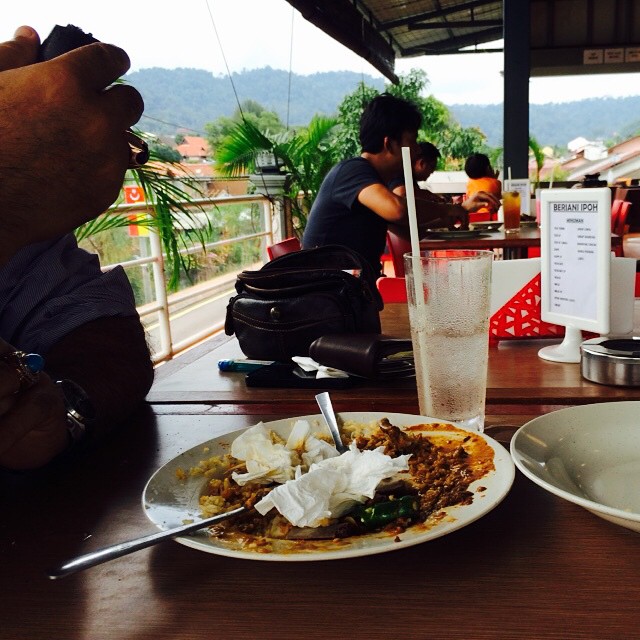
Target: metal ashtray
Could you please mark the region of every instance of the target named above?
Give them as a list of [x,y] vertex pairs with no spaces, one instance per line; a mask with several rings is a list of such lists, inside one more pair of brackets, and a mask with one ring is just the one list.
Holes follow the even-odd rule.
[[581,344],[581,372],[583,377],[594,382],[607,385],[635,387],[640,385],[640,337],[613,338],[601,337],[588,340]]

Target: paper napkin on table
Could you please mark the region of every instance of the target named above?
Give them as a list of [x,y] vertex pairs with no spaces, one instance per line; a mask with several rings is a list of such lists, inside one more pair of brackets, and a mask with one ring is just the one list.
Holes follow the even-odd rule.
[[324,378],[344,378],[349,377],[349,374],[344,371],[323,365],[320,364],[311,358],[310,357],[294,356],[291,359],[306,372],[317,371],[316,377],[317,379]]
[[346,512],[356,504],[364,502],[366,498],[372,498],[380,481],[407,470],[409,454],[393,458],[383,453],[383,447],[373,450],[359,450],[353,443],[347,452],[339,456],[326,459],[311,465],[306,474],[298,470],[295,478],[275,488],[255,505],[256,510],[263,515],[275,507],[289,522],[298,527],[312,527],[320,525],[325,519],[338,517]]

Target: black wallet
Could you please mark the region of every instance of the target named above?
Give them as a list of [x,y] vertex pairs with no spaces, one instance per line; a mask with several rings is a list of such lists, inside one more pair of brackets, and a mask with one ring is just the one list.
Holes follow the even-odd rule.
[[407,377],[415,375],[415,370],[411,340],[390,337],[383,334],[335,334],[322,336],[314,341],[309,347],[309,356],[320,364],[342,370],[353,375],[369,378],[384,378]]
[[285,388],[330,389],[341,389],[353,387],[359,382],[358,378],[352,377],[338,377],[316,378],[316,372],[306,372],[294,363],[286,363],[276,362],[255,370],[246,375],[245,382],[248,387]]

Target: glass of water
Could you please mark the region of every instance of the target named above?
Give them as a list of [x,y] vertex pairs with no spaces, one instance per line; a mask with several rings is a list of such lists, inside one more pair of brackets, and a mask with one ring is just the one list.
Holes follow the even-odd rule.
[[408,253],[404,256],[409,315],[416,371],[417,387],[421,415],[455,422],[468,429],[482,432],[484,426],[488,349],[491,275],[493,255],[492,251],[451,250],[438,250],[416,254]]

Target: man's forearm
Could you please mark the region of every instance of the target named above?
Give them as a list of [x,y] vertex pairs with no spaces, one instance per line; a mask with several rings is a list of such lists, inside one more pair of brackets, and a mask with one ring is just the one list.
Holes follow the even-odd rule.
[[[422,228],[432,228],[435,226],[448,226],[449,222],[459,217],[466,217],[466,213],[464,209],[461,205],[435,202],[422,198],[415,197],[415,201],[418,226]],[[408,216],[402,224],[408,226]]]
[[111,317],[95,320],[79,327],[67,335],[54,346],[46,356],[46,370],[53,379],[69,378],[81,386],[88,394],[96,410],[96,432],[99,434],[127,418],[144,399],[153,381],[153,368],[143,329],[137,317]]
[[442,222],[442,226],[446,226],[449,220],[461,215],[465,215],[464,209],[459,205],[444,203],[430,202],[423,199],[416,199],[416,212],[419,226],[433,226],[433,222]]

